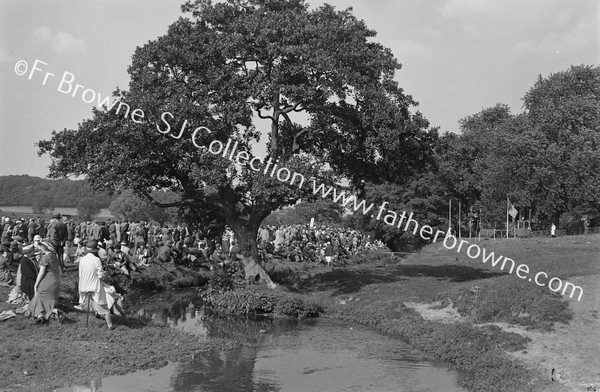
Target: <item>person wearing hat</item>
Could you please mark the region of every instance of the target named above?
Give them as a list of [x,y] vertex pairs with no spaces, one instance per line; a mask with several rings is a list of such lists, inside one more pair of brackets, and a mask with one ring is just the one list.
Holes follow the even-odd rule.
[[133,270],[137,270],[133,264],[131,260],[131,256],[127,253],[123,252],[122,249],[117,247],[112,255],[108,261],[108,265],[112,268],[116,269],[117,271],[121,272],[131,278],[130,273]]
[[2,234],[0,240],[3,242],[12,240],[12,235],[13,225],[10,217],[6,217],[4,218]]
[[56,306],[58,301],[60,286],[60,264],[53,245],[48,240],[42,240],[39,244],[42,253],[42,257],[39,264],[39,270],[34,285],[34,295],[29,305],[27,315],[34,318],[37,323],[47,322],[52,315],[59,315]]
[[27,230],[27,234],[28,242],[31,243],[32,243],[37,231],[37,225],[34,219],[32,218],[30,218],[28,223]]
[[[34,298],[35,292],[34,288],[37,276],[39,272],[39,265],[35,257],[35,249],[32,245],[27,252],[24,250],[15,254],[13,259],[19,263],[19,268],[17,280],[17,285],[19,285],[21,292],[25,294],[30,302]],[[32,258],[28,257],[31,253]]]
[[27,238],[27,236],[28,228],[24,218],[21,218],[18,222],[13,230],[14,234],[17,235],[22,238]]
[[79,287],[80,309],[87,309],[88,304],[99,316],[104,316],[109,330],[113,330],[115,328],[113,324],[102,279],[104,276],[101,260],[98,256],[98,242],[94,240],[90,240],[86,245],[86,255],[79,261]]

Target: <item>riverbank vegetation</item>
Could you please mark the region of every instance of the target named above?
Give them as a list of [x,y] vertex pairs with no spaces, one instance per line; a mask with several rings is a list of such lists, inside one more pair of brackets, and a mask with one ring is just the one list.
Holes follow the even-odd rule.
[[[281,261],[265,267],[279,284],[277,291],[258,285],[246,287],[242,271],[231,267],[221,270],[199,272],[172,265],[154,265],[143,280],[136,274],[123,286],[119,276],[111,282],[129,294],[152,288],[176,288],[182,281],[181,276],[188,274],[189,282],[211,282],[204,286],[204,298],[215,310],[229,315],[270,314],[275,317],[332,317],[369,325],[381,331],[399,337],[465,375],[465,384],[473,391],[561,391],[561,384],[552,382],[546,371],[515,358],[515,353],[526,353],[531,343],[526,334],[509,331],[505,324],[546,334],[550,340],[556,327],[567,325],[573,328],[573,336],[579,338],[571,305],[557,294],[483,264],[477,264],[465,256],[433,244],[405,258],[375,253],[367,260],[334,267]],[[121,374],[144,368],[161,366],[172,360],[183,360],[196,351],[232,347],[238,344],[235,339],[200,342],[198,338],[156,324],[148,317],[133,315],[115,318],[116,331],[107,331],[104,321],[91,317],[87,328],[85,314],[74,310],[77,271],[73,270],[63,275],[60,305],[67,314],[67,323],[38,326],[21,316],[0,322],[0,333],[4,337],[1,355],[7,359],[0,373],[0,390],[38,390],[71,384],[75,381],[102,375]],[[514,239],[482,242],[482,246],[528,263],[531,268],[565,278],[600,274],[596,255],[600,248],[598,235],[554,239]],[[577,353],[564,351],[556,354],[567,358]],[[13,309],[14,305],[1,303],[0,310]],[[0,295],[6,299],[8,288],[0,287]],[[595,301],[584,294],[582,301]]]

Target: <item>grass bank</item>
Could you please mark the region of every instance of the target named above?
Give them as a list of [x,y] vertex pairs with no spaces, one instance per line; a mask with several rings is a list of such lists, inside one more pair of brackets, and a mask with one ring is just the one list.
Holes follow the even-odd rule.
[[[466,382],[470,389],[480,391],[535,391],[592,390],[589,386],[582,389],[573,389],[557,380],[552,381],[551,370],[516,358],[518,353],[525,357],[529,348],[529,334],[509,332],[502,325],[516,326],[521,331],[532,331],[546,339],[555,340],[554,329],[574,327],[572,299],[564,298],[548,289],[468,258],[465,254],[447,250],[440,244],[433,244],[403,259],[375,256],[368,262],[328,270],[321,267],[311,270],[299,265],[280,265],[273,275],[293,291],[300,293],[303,300],[316,302],[324,308],[326,316],[372,325],[379,330],[402,337],[414,346],[447,363],[453,368],[466,373]],[[520,263],[527,263],[532,271],[542,271],[565,280],[600,273],[599,253],[600,249],[600,236],[592,236],[482,241],[480,245],[491,251],[505,255]],[[578,354],[576,346],[571,346],[569,353],[563,344],[562,352],[551,353],[553,357],[572,357],[574,363],[592,373],[594,364],[576,363]],[[589,285],[582,300],[592,304],[598,301]],[[559,338],[568,340],[568,335],[564,334]],[[577,339],[588,339],[583,335]]]
[[[583,279],[584,296],[581,303],[575,303],[534,284],[435,244],[405,258],[392,258],[378,253],[341,267],[330,268],[299,263],[271,263],[266,267],[273,279],[282,285],[274,292],[263,287],[241,287],[240,277],[231,279],[225,274],[210,274],[170,265],[156,265],[132,281],[116,275],[112,282],[124,291],[172,288],[203,283],[212,278],[211,289],[204,295],[215,307],[229,314],[269,313],[276,316],[297,317],[317,316],[322,310],[326,316],[370,325],[383,332],[395,335],[466,375],[467,386],[473,391],[534,391],[593,390],[568,388],[559,380],[551,382],[550,371],[525,360],[535,346],[529,337],[538,334],[545,348],[557,339],[561,345],[550,354],[556,358],[571,358],[570,366],[581,368],[584,375],[598,369],[598,356],[589,355],[583,364],[577,352],[585,349],[581,344],[565,345],[572,335],[583,341],[590,338],[589,331],[576,328],[582,322],[574,310],[591,314],[583,323],[598,323],[598,312],[584,305],[600,299],[585,283],[597,280],[600,269],[600,236],[482,241],[481,246],[529,265],[530,269],[569,280]],[[235,347],[235,339],[200,343],[196,337],[154,324],[142,317],[115,317],[116,331],[108,331],[103,320],[91,318],[89,327],[85,327],[85,314],[70,310],[67,323],[38,326],[19,316],[0,323],[2,365],[0,369],[0,390],[44,390],[103,375],[123,374],[136,370],[164,365],[167,361],[184,359],[195,351]],[[77,271],[64,275],[60,304],[67,309],[75,297]],[[502,324],[519,327],[517,333],[501,328]],[[0,298],[6,298],[9,289],[0,287]],[[542,350],[542,362],[554,360]],[[2,302],[0,311],[14,307]],[[556,330],[564,332],[558,339],[554,334]]]
[[[86,314],[75,310],[72,305],[77,303],[77,287],[78,271],[74,268],[61,276],[61,287],[59,307],[66,312],[67,320],[62,324],[52,319],[49,324],[39,325],[20,315],[0,322],[0,335],[2,339],[0,346],[0,391],[47,391],[53,388],[71,385],[101,376],[125,374],[138,370],[165,366],[169,361],[180,361],[199,351],[233,348],[240,343],[227,339],[202,342],[195,336],[167,327],[157,325],[148,318],[132,315],[126,317],[112,316],[116,330],[109,331],[104,320],[90,316],[88,325]],[[206,275],[199,271],[195,271],[172,265],[155,266],[141,274],[133,273],[134,281],[115,275],[108,280],[121,291],[175,288],[206,282]],[[12,309],[16,306],[5,302],[11,288],[0,286],[0,311]]]

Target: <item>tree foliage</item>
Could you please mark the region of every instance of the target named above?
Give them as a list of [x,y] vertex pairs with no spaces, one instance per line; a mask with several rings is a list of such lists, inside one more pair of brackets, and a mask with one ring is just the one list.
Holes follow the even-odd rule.
[[[177,210],[175,207],[164,208],[151,203],[147,199],[136,195],[130,190],[126,190],[117,196],[111,203],[109,209],[113,215],[119,219],[133,221],[155,221],[161,226],[168,222],[175,223],[178,221]],[[164,192],[154,192],[153,197],[162,202],[168,203],[177,201],[179,198],[176,194]]]
[[99,214],[101,210],[101,205],[95,198],[91,197],[85,197],[78,202],[77,207],[77,211],[79,218],[90,221],[95,216]]
[[[311,11],[303,0],[276,1],[236,0],[213,4],[209,1],[187,2],[182,9],[192,17],[181,18],[170,26],[167,34],[138,48],[128,71],[131,77],[129,91],[118,91],[119,98],[134,108],[143,108],[144,117],[139,124],[107,108],[96,111],[76,129],[53,133],[52,140],[39,142],[40,153],[52,157],[51,174],[55,178],[73,174],[86,176],[96,188],[118,192],[127,188],[150,199],[153,190],[171,190],[182,196],[177,205],[197,211],[213,210],[227,221],[242,243],[256,252],[256,232],[261,221],[277,208],[311,196],[310,178],[326,181],[345,176],[358,188],[364,175],[378,182],[390,176],[401,178],[425,163],[431,134],[426,129],[428,124],[419,113],[411,114],[410,109],[415,103],[392,79],[400,66],[389,49],[373,41],[374,32],[348,10],[338,11],[328,4]],[[262,134],[253,125],[253,115],[269,120],[267,157],[293,172],[302,173],[307,180],[304,187],[290,186],[269,175],[256,174],[247,164],[241,166],[196,146],[208,146],[214,139],[226,143],[229,138],[253,157],[251,145]],[[306,127],[291,120],[296,112],[305,112],[312,120]],[[202,126],[195,138],[191,138],[192,130]],[[187,129],[178,137],[187,120]]]
[[86,197],[95,197],[104,209],[111,203],[111,196],[106,192],[94,192],[92,188],[80,180],[61,179],[57,180],[45,179],[37,177],[25,175],[11,175],[7,176],[0,176],[0,205],[20,206],[18,205],[37,207],[37,209],[55,207],[76,207],[79,200]]
[[524,97],[525,112],[513,116],[507,106],[502,103],[461,120],[462,135],[444,135],[441,140],[444,150],[439,160],[440,170],[437,176],[447,190],[448,195],[463,201],[463,206],[475,206],[484,210],[484,216],[500,225],[506,218],[506,196],[516,205],[532,207],[539,221],[557,223],[561,214],[599,214],[600,207],[600,67],[573,66],[569,70],[553,74],[545,78],[540,77]]
[[39,192],[35,197],[33,201],[32,208],[33,213],[42,214],[49,214],[53,212],[55,207],[54,208],[54,203],[52,198],[48,192]]

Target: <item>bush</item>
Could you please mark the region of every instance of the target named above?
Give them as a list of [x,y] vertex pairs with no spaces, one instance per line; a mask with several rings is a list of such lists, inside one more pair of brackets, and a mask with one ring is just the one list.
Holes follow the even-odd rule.
[[245,288],[246,284],[245,280],[244,271],[238,263],[231,263],[225,265],[221,268],[214,270],[209,282],[207,290],[208,292],[217,294],[222,293],[240,288]]
[[307,303],[297,298],[283,298],[275,305],[274,314],[277,316],[303,319],[306,318],[314,318],[318,317],[324,311],[320,305],[313,303]]
[[278,317],[301,318],[314,318],[324,311],[318,304],[312,303],[306,303],[300,299],[286,296],[276,292],[265,292],[258,290],[245,288],[218,293],[214,291],[205,291],[203,294],[204,301],[209,304],[216,310],[225,313],[238,315],[263,314],[268,314]]
[[256,314],[263,314],[272,313],[279,299],[274,295],[246,289],[241,290],[220,292],[212,291],[208,291],[204,293],[204,300],[216,309],[216,310],[231,314],[241,315]]

